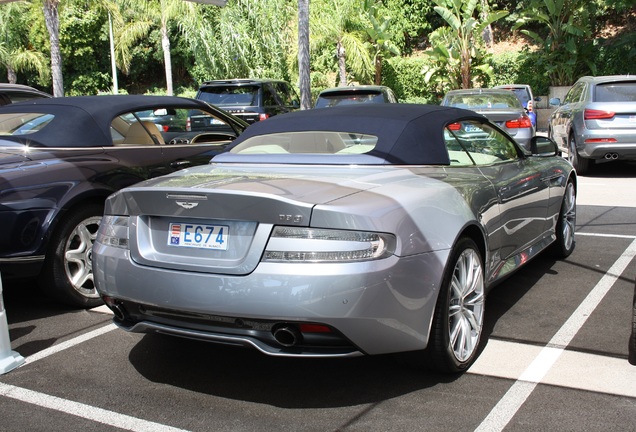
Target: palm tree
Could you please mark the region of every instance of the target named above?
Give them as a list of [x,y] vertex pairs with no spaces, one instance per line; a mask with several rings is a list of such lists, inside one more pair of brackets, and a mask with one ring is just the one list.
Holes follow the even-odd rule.
[[28,5],[25,3],[14,3],[0,8],[0,33],[3,37],[0,41],[0,63],[7,69],[7,79],[9,83],[17,83],[17,73],[23,71],[37,71],[41,81],[45,81],[49,79],[49,68],[45,56],[40,52],[33,50],[28,47],[28,42],[24,36],[26,23],[25,22],[28,18]]
[[312,21],[312,34],[317,36],[312,40],[315,50],[320,50],[323,46],[333,51],[337,60],[337,67],[339,82],[339,86],[347,86],[349,71],[360,80],[367,82],[371,80],[373,68],[373,59],[367,41],[366,27],[363,22],[359,2],[352,0],[325,0],[317,4],[314,15],[316,19]]
[[129,7],[135,11],[134,16],[136,20],[126,23],[119,33],[117,48],[120,58],[124,59],[124,70],[128,69],[130,60],[129,49],[138,41],[148,35],[150,31],[158,26],[161,33],[161,46],[163,51],[167,94],[173,96],[172,63],[170,37],[170,28],[169,24],[173,21],[179,21],[196,13],[195,5],[181,0],[116,0],[123,6]]
[[376,0],[365,0],[365,6],[371,26],[367,30],[367,34],[371,40],[371,44],[373,48],[373,62],[375,66],[375,75],[374,82],[377,86],[381,84],[382,66],[382,58],[387,55],[392,56],[400,54],[400,50],[393,41],[395,35],[390,31],[391,27],[391,17],[382,16],[377,6]]

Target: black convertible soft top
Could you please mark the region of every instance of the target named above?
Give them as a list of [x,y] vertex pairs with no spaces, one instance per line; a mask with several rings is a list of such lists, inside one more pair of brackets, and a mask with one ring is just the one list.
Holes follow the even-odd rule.
[[383,159],[388,164],[428,165],[446,165],[450,163],[443,135],[445,126],[458,121],[472,119],[482,122],[487,121],[485,117],[469,110],[432,105],[414,104],[358,104],[300,111],[275,116],[253,124],[235,140],[228,150],[254,136],[285,132],[314,131],[326,131],[360,133],[378,136],[378,141],[374,149],[366,154]]
[[7,105],[0,108],[0,114],[9,113],[34,113],[53,114],[56,118],[41,131],[22,136],[8,136],[3,138],[49,147],[93,147],[112,146],[112,141],[110,129],[113,118],[123,113],[166,107],[193,109],[200,109],[217,112],[206,103],[198,100],[169,96],[127,95],[101,95],[93,96],[61,97],[38,99]]

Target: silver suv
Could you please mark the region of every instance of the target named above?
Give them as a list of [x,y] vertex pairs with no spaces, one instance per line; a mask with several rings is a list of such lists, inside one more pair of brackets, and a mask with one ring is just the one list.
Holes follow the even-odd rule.
[[549,136],[568,152],[568,158],[579,174],[584,174],[592,168],[596,160],[636,160],[636,76],[620,76],[582,77],[569,90],[562,103],[559,98],[550,99],[550,105],[559,106],[549,119],[548,132]]

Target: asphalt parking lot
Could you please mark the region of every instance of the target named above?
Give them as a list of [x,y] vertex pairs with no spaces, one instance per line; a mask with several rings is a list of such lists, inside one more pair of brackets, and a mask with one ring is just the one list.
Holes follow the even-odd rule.
[[25,365],[0,376],[0,431],[48,431],[67,430],[98,431],[385,431],[524,431],[549,430],[572,431],[636,431],[636,367],[627,363],[627,345],[631,322],[631,307],[636,271],[636,164],[604,164],[590,177],[581,177],[578,196],[577,243],[574,253],[563,262],[541,255],[489,294],[484,333],[490,338],[470,372],[460,376],[435,375],[403,367],[388,356],[333,360],[305,360],[273,358],[248,350],[155,335],[129,334],[115,328],[103,309],[77,311],[56,305],[39,296],[30,281],[4,283],[4,299],[12,348],[27,359]]

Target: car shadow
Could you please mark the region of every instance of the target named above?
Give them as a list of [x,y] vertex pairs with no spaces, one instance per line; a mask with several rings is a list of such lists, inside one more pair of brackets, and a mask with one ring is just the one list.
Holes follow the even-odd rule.
[[433,374],[400,364],[394,356],[375,356],[334,359],[324,359],[271,357],[247,348],[226,346],[156,334],[146,334],[131,350],[129,357],[131,363],[141,375],[152,382],[161,383],[208,395],[287,408],[329,408],[371,404],[458,379],[460,375]]
[[488,294],[486,304],[486,308],[480,352],[484,349],[485,343],[493,333],[497,322],[535,286],[539,280],[547,274],[558,274],[553,268],[557,260],[548,253],[542,253],[492,289]]
[[598,160],[585,175],[585,177],[596,178],[632,178],[636,176],[636,162],[632,161],[612,161]]
[[13,280],[3,281],[3,293],[4,305],[7,312],[8,324],[14,324],[61,315],[77,310],[77,308],[73,308],[55,301],[45,295],[38,286],[37,281],[30,279],[21,279],[19,280]]

